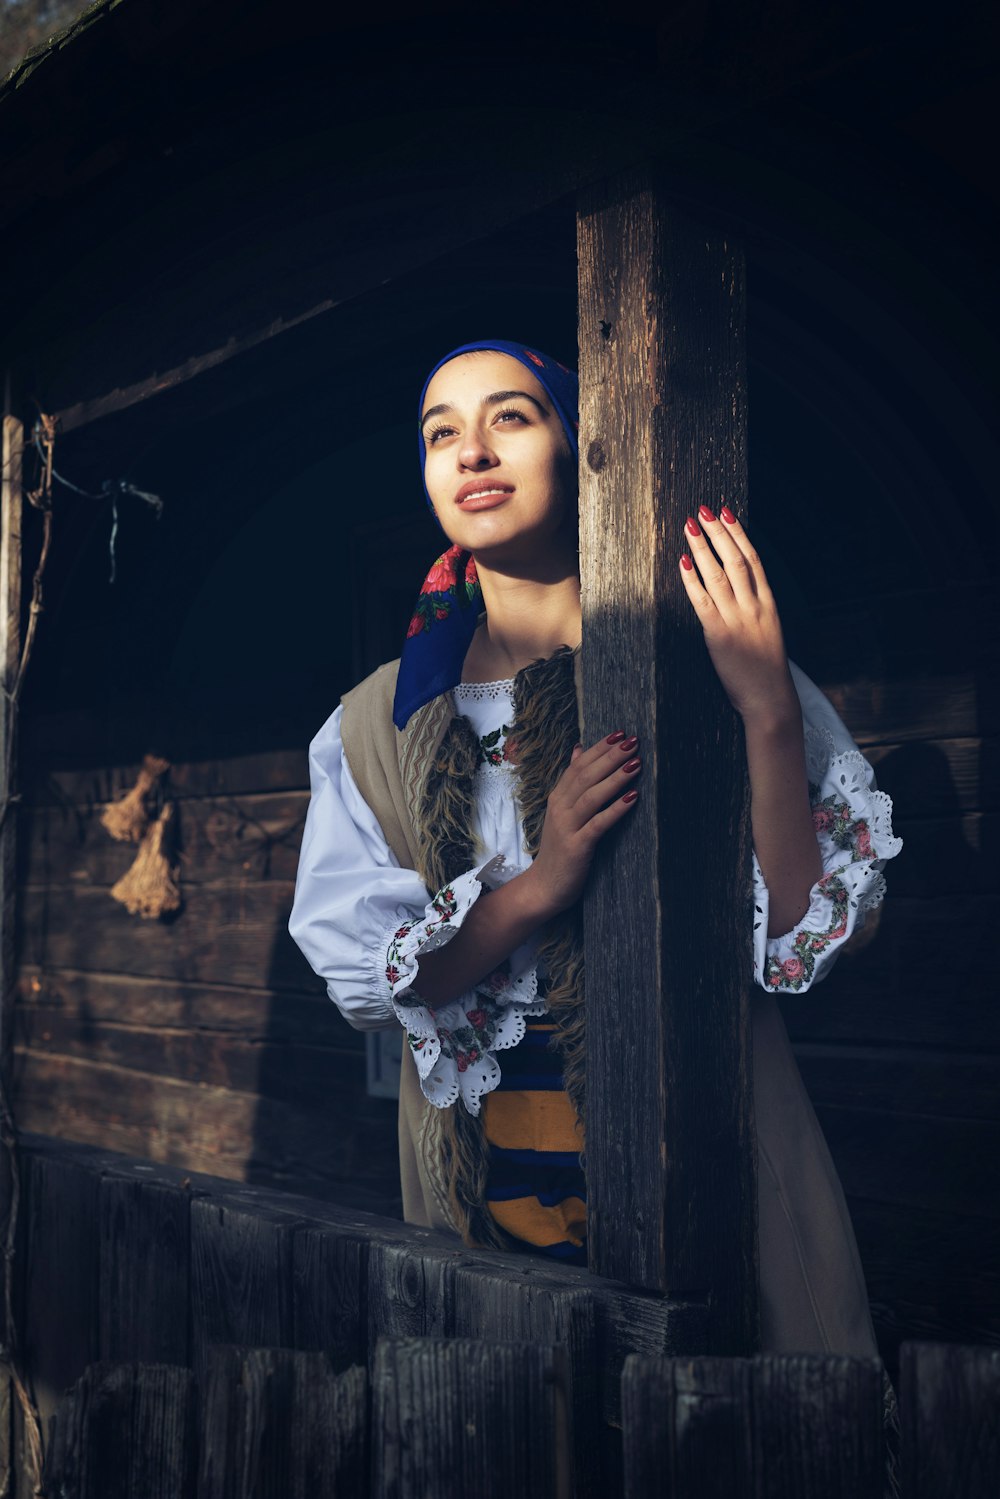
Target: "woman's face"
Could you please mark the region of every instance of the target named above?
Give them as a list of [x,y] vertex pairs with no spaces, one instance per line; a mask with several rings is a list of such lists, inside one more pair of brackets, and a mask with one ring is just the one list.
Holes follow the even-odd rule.
[[437,371],[426,390],[421,423],[426,448],[425,483],[436,513],[449,538],[489,566],[539,555],[539,544],[551,545],[576,529],[577,465],[558,415],[542,384],[519,361],[499,352],[487,351],[457,356]]

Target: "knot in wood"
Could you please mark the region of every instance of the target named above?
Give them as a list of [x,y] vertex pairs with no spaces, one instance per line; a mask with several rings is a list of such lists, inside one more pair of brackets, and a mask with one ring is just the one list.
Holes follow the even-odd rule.
[[587,452],[587,464],[592,471],[599,472],[607,463],[607,454],[602,442],[595,439],[589,446]]

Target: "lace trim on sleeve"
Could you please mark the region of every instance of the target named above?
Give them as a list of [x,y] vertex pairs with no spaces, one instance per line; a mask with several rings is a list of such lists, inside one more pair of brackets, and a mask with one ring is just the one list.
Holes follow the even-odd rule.
[[538,998],[537,976],[530,944],[518,949],[512,958],[479,983],[474,990],[437,1009],[425,1005],[418,992],[419,957],[451,941],[484,888],[494,888],[517,873],[498,856],[477,871],[468,872],[433,896],[423,916],[407,920],[387,936],[385,944],[385,976],[393,1009],[404,1029],[415,1061],[424,1097],[436,1107],[446,1108],[461,1098],[471,1115],[479,1114],[481,1097],[497,1087],[501,1074],[494,1053],[518,1044],[525,1032],[525,1016],[544,1014],[544,1002]]
[[767,938],[768,892],[756,855],[753,860],[754,894],[754,979],[769,991],[802,991],[825,973],[842,946],[883,898],[886,886],[881,870],[886,860],[899,854],[903,843],[892,831],[892,801],[886,793],[873,789],[873,773],[858,749],[837,754],[830,730],[809,728],[805,737],[806,761],[814,826],[822,855],[824,874],[811,890],[809,909],[793,930],[779,937]]

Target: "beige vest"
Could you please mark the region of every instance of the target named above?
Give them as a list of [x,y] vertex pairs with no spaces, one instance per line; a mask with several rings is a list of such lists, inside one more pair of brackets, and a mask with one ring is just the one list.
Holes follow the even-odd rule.
[[[859,1356],[877,1354],[861,1263],[844,1195],[822,1132],[803,1084],[775,997],[756,989],[752,1003],[753,1076],[758,1156],[758,1218],[762,1339],[764,1352],[814,1351]],[[414,716],[401,734],[391,722],[398,661],[379,669],[345,696],[341,730],[346,757],[358,788],[378,820],[388,844],[402,868],[418,867],[414,814],[423,772],[456,710],[448,693]],[[405,1221],[454,1234],[441,1165],[440,1112],[424,1100],[410,1050],[404,1046],[399,1105],[399,1151]]]

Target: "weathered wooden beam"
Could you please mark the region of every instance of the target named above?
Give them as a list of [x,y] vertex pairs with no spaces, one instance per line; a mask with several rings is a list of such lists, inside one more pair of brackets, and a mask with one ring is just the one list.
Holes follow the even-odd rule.
[[99,1282],[98,1339],[102,1360],[189,1365],[190,1242],[190,1192],[168,1179],[158,1178],[155,1168],[140,1165],[131,1169],[111,1170],[101,1177],[98,1190]]
[[639,736],[644,768],[638,808],[601,857],[585,903],[588,1051],[587,1145],[590,1264],[597,1273],[672,1295],[711,1295],[715,1351],[752,1352],[758,1338],[752,1085],[747,1006],[751,971],[750,844],[745,758],[740,726],[713,672],[677,572],[685,518],[705,502],[716,511],[725,502],[746,519],[746,427],[743,258],[732,241],[683,217],[652,170],[621,177],[582,196],[579,207],[581,430],[580,542],[584,619],[585,743],[620,727]]
[[163,1365],[99,1363],[89,1366],[60,1404],[54,1420],[45,1469],[45,1492],[66,1499],[183,1499],[194,1499],[197,1430],[194,1417],[193,1378],[188,1369]]
[[21,1152],[22,1202],[18,1225],[18,1298],[23,1352],[35,1386],[40,1411],[47,1416],[46,1402],[54,1399],[97,1358],[98,1239],[97,1235],[99,1174],[68,1156]]
[[16,681],[21,649],[20,614],[21,607],[23,426],[16,417],[4,415],[2,438],[2,468],[0,472],[0,817],[0,1007],[0,1066],[7,1067],[10,1044],[10,1011],[14,980],[15,844],[16,816],[8,800],[16,791],[12,709],[8,696]]
[[1000,1490],[1000,1349],[914,1342],[902,1344],[900,1364],[900,1410],[902,1441],[902,1484],[906,1499],[993,1499]]
[[652,1499],[660,1494],[675,1499],[796,1499],[805,1493],[816,1499],[881,1499],[886,1489],[886,1456],[883,1432],[882,1365],[876,1360],[814,1355],[762,1356],[750,1360],[722,1358],[660,1359],[635,1356],[626,1361],[622,1384],[626,1499]]
[[374,1444],[373,1499],[507,1499],[569,1499],[571,1488],[567,1375],[563,1350],[538,1344],[488,1342],[480,1338],[382,1338],[377,1346],[373,1384],[373,1432],[378,1434]]
[[368,1376],[358,1365],[335,1377],[324,1354],[279,1348],[214,1347],[207,1350],[202,1389],[201,1445],[197,1499],[362,1499],[368,1492]]
[[190,1213],[190,1285],[191,1351],[193,1366],[200,1373],[211,1345],[237,1343],[258,1347],[289,1347],[292,1341],[292,1245],[296,1219],[253,1199],[245,1203],[197,1198],[192,1201]]

